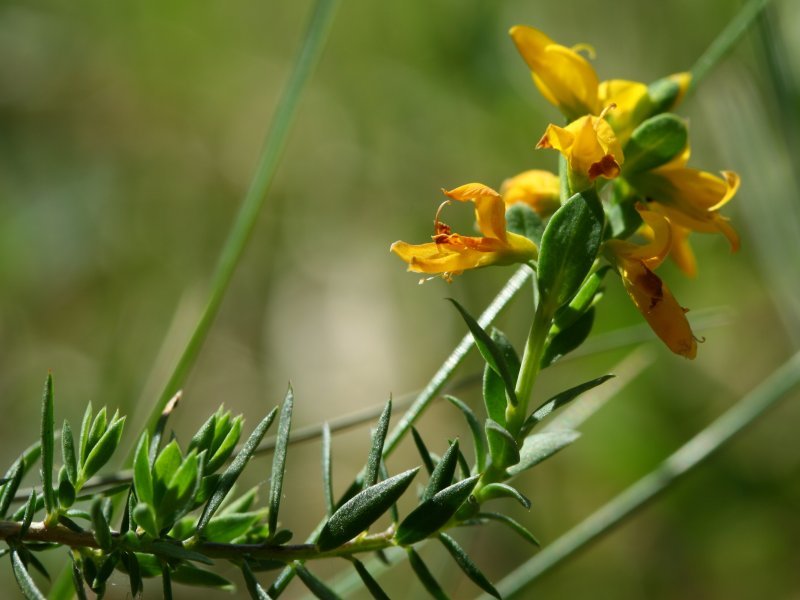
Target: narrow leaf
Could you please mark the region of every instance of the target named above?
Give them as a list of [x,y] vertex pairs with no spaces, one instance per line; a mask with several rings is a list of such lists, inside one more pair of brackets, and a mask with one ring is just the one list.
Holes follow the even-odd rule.
[[33,519],[33,517],[36,511],[37,497],[35,490],[32,490],[25,505],[19,535],[22,540],[28,531]]
[[74,446],[74,441],[72,431],[68,421],[65,419],[63,423],[61,436],[62,448],[62,459],[70,482],[74,484],[77,479],[77,465]]
[[480,492],[480,501],[482,502],[493,499],[500,498],[511,498],[517,500],[525,509],[531,509],[531,503],[529,499],[510,485],[502,483],[493,483],[483,487]]
[[434,495],[452,484],[458,457],[458,440],[455,440],[449,447],[435,468],[431,475],[428,483],[422,495],[421,500],[426,501],[433,497]]
[[[506,409],[508,404],[506,386],[499,374],[486,363],[484,370],[482,392],[488,416],[498,423],[505,426],[506,422]],[[496,328],[491,329],[491,338],[500,350],[511,372],[512,377],[516,380],[520,367],[520,360],[513,346],[504,334]]]
[[298,576],[312,594],[321,600],[340,600],[339,596],[319,579],[308,571],[301,563],[295,563],[295,570]]
[[230,592],[235,591],[235,586],[231,581],[214,572],[187,564],[181,564],[176,568],[172,574],[172,581],[190,586],[217,589]]
[[479,474],[452,485],[439,492],[427,501],[423,502],[408,515],[397,528],[395,539],[399,545],[410,545],[419,541],[438,531],[456,512],[467,499],[477,483]]
[[684,150],[688,142],[688,130],[684,120],[671,113],[665,113],[651,117],[640,124],[633,132],[624,149],[625,160],[623,168],[626,177],[654,169],[665,164],[674,158]]
[[239,476],[270,426],[277,412],[276,407],[259,423],[235,458],[220,478],[211,497],[203,510],[197,525],[197,536],[201,536],[204,528],[217,510]]
[[213,455],[208,462],[207,469],[208,473],[213,473],[222,466],[234,450],[241,436],[242,419],[238,417],[233,420],[227,433],[217,448],[214,450]]
[[153,505],[154,499],[153,481],[149,456],[149,433],[145,430],[139,440],[134,456],[134,486],[138,500],[146,504]]
[[523,436],[528,433],[533,427],[556,410],[564,406],[585,392],[604,383],[615,376],[612,374],[608,374],[583,383],[568,389],[554,396],[537,408],[526,420],[522,427]]
[[502,379],[510,402],[513,406],[517,404],[515,393],[515,381],[511,371],[500,349],[490,336],[480,325],[458,302],[451,298],[448,298],[459,312],[467,325],[474,339],[476,346],[486,362]]
[[512,518],[504,514],[492,512],[482,512],[478,514],[478,518],[494,520],[504,524],[509,527],[527,541],[535,546],[540,547],[541,545],[537,538],[526,528],[521,524]]
[[153,431],[150,449],[150,455],[151,459],[157,455],[168,419],[171,414],[177,407],[182,397],[182,392],[180,389],[166,404],[156,423]]
[[20,556],[17,548],[12,548],[11,553],[11,559],[14,575],[18,585],[22,593],[27,600],[45,600],[45,597],[36,586],[26,568]]
[[72,582],[78,600],[87,600],[87,596],[85,590],[85,584],[83,575],[74,555],[74,550],[69,551],[71,562]]
[[428,450],[421,436],[416,428],[412,426],[411,430],[413,439],[416,447],[421,457],[424,466],[429,475],[434,471],[435,466]]
[[125,421],[125,417],[112,421],[104,433],[90,451],[81,469],[80,480],[85,481],[99,470],[110,458],[118,447],[123,431]]
[[545,226],[540,216],[529,206],[522,202],[515,202],[506,212],[506,230],[526,237],[538,245],[541,243],[541,239]]
[[9,508],[19,488],[24,472],[23,461],[17,460],[11,467],[7,483],[3,486],[2,493],[0,493],[0,519],[5,518]]
[[456,541],[451,537],[444,533],[440,533],[438,537],[458,565],[467,576],[478,586],[493,597],[500,599],[501,597],[498,592],[486,577],[480,570]]
[[147,546],[147,550],[164,558],[198,562],[210,565],[214,564],[212,560],[203,554],[195,551],[190,550],[178,543],[157,540],[152,542]]
[[507,430],[497,423],[490,419],[486,419],[485,430],[489,448],[492,464],[499,469],[504,469],[519,462],[520,458],[519,448],[514,438]]
[[170,568],[168,563],[164,562],[161,566],[162,572],[162,592],[164,600],[172,600],[173,597],[172,592],[172,588]]
[[159,530],[157,522],[156,515],[152,506],[148,504],[138,503],[133,509],[133,516],[136,523],[143,528],[146,533],[153,537],[159,537]]
[[270,597],[257,580],[247,560],[243,560],[241,566],[242,573],[245,581],[246,587],[250,595],[253,600],[270,600]]
[[438,583],[419,555],[410,547],[406,549],[408,555],[410,564],[421,583],[431,596],[437,600],[448,600],[450,599]]
[[82,420],[79,445],[79,464],[83,464],[84,461],[87,454],[87,449],[88,441],[93,415],[93,408],[91,403],[88,403]]
[[391,415],[392,403],[391,398],[387,403],[378,421],[378,424],[372,436],[372,443],[365,470],[363,485],[365,489],[373,485],[378,481],[379,469],[382,456],[383,447],[387,432]]
[[[390,516],[394,524],[397,524],[399,521],[399,515],[396,503],[393,503],[389,509]],[[381,461],[380,470],[381,479],[385,481],[390,478],[384,461]]]
[[293,406],[293,391],[290,385],[282,406],[275,445],[270,483],[268,526],[270,534],[274,534],[277,530],[278,517],[282,493],[282,489],[292,416]]
[[138,560],[136,556],[133,552],[123,552],[120,557],[122,563],[125,571],[128,573],[131,593],[134,598],[140,598],[143,592],[143,582]]
[[561,331],[550,340],[542,356],[540,364],[542,369],[546,368],[570,352],[576,349],[586,340],[590,333],[593,325],[595,312],[594,308],[590,308],[566,329]]
[[334,500],[332,479],[331,440],[331,436],[330,427],[327,421],[323,424],[322,433],[322,467],[323,489],[327,515],[332,515],[334,511]]
[[42,480],[46,511],[48,515],[56,510],[56,499],[54,494],[53,481],[54,443],[54,405],[52,376],[48,373],[44,389],[42,401],[41,438],[42,456]]
[[538,266],[538,287],[542,304],[546,315],[553,315],[557,309],[571,299],[584,280],[597,256],[602,239],[604,216],[602,206],[594,190],[588,190],[571,197],[551,218],[542,237]]
[[108,424],[107,417],[107,410],[104,406],[97,414],[94,419],[88,434],[84,456],[84,460],[86,459],[94,446],[102,436],[106,429]]
[[589,274],[584,281],[578,291],[568,304],[560,308],[555,314],[551,331],[553,333],[557,333],[570,327],[572,324],[595,304],[601,291],[601,286],[606,273],[610,270],[610,266],[606,265]]
[[476,467],[478,472],[483,472],[486,465],[486,454],[487,442],[484,433],[476,416],[472,409],[459,399],[446,394],[445,398],[462,412],[466,420],[472,435],[475,454]]
[[364,490],[357,494],[340,507],[328,520],[322,529],[317,542],[318,547],[323,551],[330,550],[345,543],[366,529],[390,508],[405,491],[419,469],[415,468],[394,476]]
[[580,433],[572,430],[558,430],[558,431],[539,433],[526,437],[520,450],[520,462],[508,469],[509,474],[514,476],[548,458],[563,448],[571,444],[580,437]]
[[102,510],[102,501],[98,498],[92,503],[91,510],[91,514],[95,537],[101,548],[105,553],[109,553],[113,545],[113,540],[110,528]]
[[367,589],[375,600],[390,600],[388,595],[383,590],[378,583],[372,576],[363,564],[362,562],[354,558],[350,558],[359,576]]

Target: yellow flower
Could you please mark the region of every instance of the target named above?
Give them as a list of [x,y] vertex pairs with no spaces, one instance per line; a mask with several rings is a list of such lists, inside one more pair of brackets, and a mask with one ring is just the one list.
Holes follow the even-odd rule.
[[[584,116],[572,122],[564,128],[550,124],[536,148],[554,148],[567,158],[574,191],[580,191],[585,185],[600,176],[610,179],[617,177],[620,173],[620,166],[624,159],[621,146],[609,124],[602,117]],[[577,190],[574,181],[581,182]]]
[[674,224],[689,230],[704,233],[721,233],[727,238],[734,252],[739,249],[739,237],[726,218],[718,212],[736,193],[740,184],[740,178],[735,172],[723,171],[721,177],[685,166],[689,156],[688,146],[685,152],[669,163],[653,170],[630,176],[629,182],[639,194],[651,201],[651,209],[662,213]]
[[[669,257],[684,274],[689,277],[696,277],[697,273],[697,265],[696,258],[688,238],[691,232],[689,229],[676,225],[670,221],[669,223],[672,242],[669,252]],[[645,224],[639,229],[638,233],[648,239],[653,240],[655,235],[651,227]]]
[[541,217],[545,218],[553,214],[560,206],[560,182],[558,176],[548,171],[540,170],[528,170],[504,181],[501,186],[500,192],[506,205],[509,206],[517,202],[526,204]]
[[634,128],[646,118],[656,113],[666,111],[678,104],[690,85],[690,74],[681,73],[665,78],[664,82],[678,85],[677,94],[665,105],[655,106],[648,86],[643,83],[623,80],[612,80],[599,82],[596,72],[587,60],[575,50],[592,48],[585,45],[568,48],[555,42],[543,33],[533,28],[525,26],[515,26],[509,32],[518,50],[530,69],[535,83],[544,97],[553,104],[571,121],[588,114],[597,115],[610,105],[617,104],[618,110],[608,119],[622,143],[626,142]]
[[408,264],[408,271],[441,275],[447,282],[465,270],[492,265],[504,265],[532,260],[538,258],[538,248],[532,241],[523,236],[506,231],[505,204],[500,194],[481,183],[470,183],[449,191],[443,190],[444,194],[453,200],[474,203],[477,225],[482,237],[464,236],[451,232],[450,227],[439,221],[439,212],[449,201],[442,204],[436,216],[433,242],[413,246],[399,240],[389,248]]
[[610,260],[616,265],[626,291],[636,307],[659,338],[675,353],[691,359],[695,358],[697,350],[697,341],[685,316],[686,310],[680,306],[665,284],[653,271],[664,259],[672,247],[670,222],[662,216],[641,206],[637,207],[643,219],[653,232],[653,239],[643,246],[620,240],[611,240],[605,243]]

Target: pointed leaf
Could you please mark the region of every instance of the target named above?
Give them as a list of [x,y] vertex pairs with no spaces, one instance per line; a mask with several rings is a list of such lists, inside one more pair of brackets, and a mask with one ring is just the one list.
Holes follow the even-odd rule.
[[62,446],[62,459],[70,482],[74,484],[77,478],[77,465],[74,446],[74,441],[72,431],[68,421],[65,419],[63,423],[61,436]]
[[522,430],[523,435],[527,434],[533,427],[556,410],[564,406],[583,393],[602,384],[615,376],[612,374],[608,374],[580,384],[562,392],[552,397],[538,408],[528,417],[523,425]]
[[290,385],[286,394],[281,411],[274,451],[270,484],[269,505],[268,526],[270,534],[274,534],[277,530],[278,517],[282,493],[282,488],[293,408],[293,391]]
[[[173,596],[172,591],[171,574],[169,565],[167,562],[163,562],[161,566],[162,574],[162,595],[164,600],[172,600]],[[161,437],[156,438],[154,435],[154,440]]]
[[150,450],[150,454],[151,458],[157,455],[168,419],[171,414],[176,408],[182,397],[182,392],[180,389],[166,404],[155,425],[152,435]]
[[435,467],[432,458],[421,436],[415,427],[412,426],[412,436],[416,447],[421,457],[424,466],[429,475],[433,472]]
[[331,443],[331,436],[330,427],[327,421],[323,424],[322,435],[322,466],[323,488],[327,516],[333,515],[334,510],[334,500],[332,478]]
[[151,469],[149,461],[149,448],[150,444],[148,431],[144,431],[139,440],[134,456],[134,484],[136,495],[140,502],[153,506],[154,501],[153,481]]
[[[389,511],[392,522],[396,525],[399,521],[399,515],[396,503],[394,503],[390,506]],[[390,478],[384,461],[381,461],[380,470],[381,479],[385,481]]]
[[241,436],[242,418],[235,418],[231,424],[230,428],[220,444],[215,450],[209,461],[206,469],[208,473],[213,473],[222,466],[232,453]]
[[596,192],[592,189],[574,195],[562,205],[550,219],[542,237],[538,266],[538,286],[541,302],[545,315],[553,315],[557,309],[569,301],[581,285],[591,268],[600,247],[604,225],[604,215],[602,206]]
[[155,538],[159,537],[159,530],[155,512],[151,504],[138,503],[133,510],[133,516],[136,522],[146,533]]
[[567,329],[574,323],[596,303],[602,284],[605,274],[610,270],[610,266],[606,265],[589,274],[572,300],[556,312],[551,331],[551,335]]
[[340,600],[340,597],[328,587],[319,579],[308,571],[301,563],[295,563],[295,569],[298,576],[312,594],[321,600]]
[[483,472],[485,468],[486,458],[486,446],[487,442],[478,420],[472,409],[463,402],[454,396],[446,395],[445,398],[462,412],[466,420],[472,435],[475,454],[476,467],[478,472]]
[[87,449],[89,434],[91,427],[93,412],[91,401],[87,406],[83,416],[80,435],[78,465],[83,464],[84,461],[87,454]]
[[209,570],[199,568],[189,564],[180,564],[172,574],[172,581],[190,586],[217,589],[230,592],[235,591],[235,586],[230,580]]
[[178,543],[157,540],[150,543],[146,549],[151,552],[165,558],[187,561],[192,561],[210,565],[214,564],[212,560],[203,554],[195,551],[190,550]]
[[270,600],[270,597],[257,580],[252,570],[248,561],[244,560],[241,565],[241,569],[246,586],[251,598],[254,600]]
[[94,446],[102,436],[106,429],[108,424],[107,419],[107,410],[104,406],[97,414],[95,417],[88,434],[84,456],[84,460],[86,459]]
[[426,501],[433,497],[434,495],[452,484],[458,457],[458,439],[452,443],[439,462],[432,473],[428,483],[421,497],[421,501]]
[[492,464],[499,469],[503,469],[519,462],[520,458],[519,450],[516,442],[514,438],[507,430],[497,423],[488,418],[485,425],[485,430],[489,448]]
[[220,478],[211,497],[205,507],[197,524],[197,535],[201,536],[204,529],[241,473],[272,422],[277,412],[276,407],[259,423],[235,458]]
[[247,533],[264,515],[264,511],[253,512],[226,514],[221,514],[212,518],[206,527],[204,535],[208,541],[224,543],[229,542]]
[[543,369],[549,366],[570,352],[576,349],[586,340],[590,333],[594,322],[595,309],[591,308],[581,316],[565,330],[561,331],[551,339],[546,348],[541,359],[541,368]]
[[94,535],[102,550],[106,553],[110,553],[113,545],[113,540],[111,530],[102,510],[102,501],[98,498],[92,503],[91,510],[91,516],[94,529]]
[[72,582],[78,600],[87,600],[87,596],[85,590],[85,584],[82,573],[75,559],[73,551],[69,551],[71,562]]
[[360,492],[340,507],[328,520],[322,529],[317,542],[318,547],[323,551],[330,550],[345,543],[366,529],[390,508],[405,491],[420,468],[415,468],[380,482]]
[[506,525],[530,543],[538,547],[542,546],[536,538],[530,531],[521,524],[512,518],[504,514],[492,512],[480,512],[477,517],[484,519],[488,519],[497,521]]
[[[505,425],[506,421],[507,395],[506,386],[499,374],[487,364],[484,369],[483,382],[483,396],[488,416],[501,425]],[[520,360],[513,346],[504,334],[496,328],[491,329],[491,338],[500,350],[511,372],[512,377],[516,380],[520,367]]]
[[42,401],[41,436],[42,458],[42,482],[46,511],[48,515],[56,510],[56,499],[54,494],[53,481],[54,441],[54,405],[52,376],[48,373],[44,389]]
[[484,502],[488,500],[499,498],[511,498],[517,500],[525,509],[531,509],[531,503],[529,499],[511,486],[503,483],[493,483],[483,487],[480,492],[480,503]]
[[541,238],[545,228],[544,223],[537,213],[529,206],[522,202],[515,202],[506,212],[506,229],[511,232],[526,237],[532,241],[538,246],[541,242]]
[[423,502],[406,517],[397,528],[395,539],[399,545],[410,545],[419,541],[438,531],[441,527],[445,525],[467,499],[477,483],[479,474],[452,485],[439,492],[427,501]]
[[480,325],[458,302],[451,298],[447,298],[454,305],[461,315],[468,327],[473,337],[476,346],[486,362],[501,378],[504,384],[509,400],[513,406],[517,404],[515,392],[515,382],[514,377],[499,347],[491,338],[491,337]]
[[409,559],[409,563],[420,581],[431,596],[437,600],[448,600],[450,599],[438,583],[418,554],[410,546],[406,549]]
[[203,450],[210,450],[214,434],[218,413],[220,412],[218,409],[217,413],[212,414],[203,424],[197,432],[192,438],[187,448],[187,452],[193,449],[197,449],[199,453]]
[[390,600],[387,594],[383,590],[378,583],[372,576],[363,564],[363,563],[354,558],[350,558],[359,576],[367,589],[375,600]]
[[125,421],[125,417],[112,421],[106,430],[89,453],[81,469],[79,479],[85,481],[99,470],[110,458],[118,447],[123,431]]
[[19,533],[19,538],[24,539],[29,529],[36,511],[37,497],[35,490],[32,490],[26,503],[24,506],[24,511],[22,516],[22,520]]
[[17,548],[12,548],[11,553],[11,560],[14,575],[21,592],[27,600],[45,600],[45,596],[39,590],[36,586],[26,568],[21,558]]
[[377,427],[374,432],[372,438],[372,444],[365,470],[363,485],[365,489],[377,483],[384,442],[388,431],[389,422],[391,415],[392,403],[391,398],[387,403],[379,419]]
[[520,462],[512,467],[508,469],[509,474],[514,476],[548,458],[563,448],[571,444],[580,437],[580,433],[572,430],[559,430],[557,431],[540,433],[529,436],[525,439],[522,447],[520,451]]
[[493,597],[500,599],[501,597],[498,592],[486,577],[474,563],[463,549],[457,543],[453,538],[444,533],[439,533],[439,539],[465,574],[478,586]]
[[684,150],[688,142],[688,130],[684,120],[671,113],[665,113],[651,117],[640,124],[633,132],[624,149],[625,161],[623,165],[623,171],[626,177],[654,169],[665,164],[674,158]]
[[19,488],[24,472],[23,461],[17,460],[9,470],[9,477],[7,477],[7,483],[4,485],[0,494],[0,519],[5,518],[9,508]]

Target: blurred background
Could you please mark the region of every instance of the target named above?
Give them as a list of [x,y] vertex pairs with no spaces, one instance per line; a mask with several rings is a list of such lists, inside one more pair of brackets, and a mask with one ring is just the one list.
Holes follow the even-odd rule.
[[[562,44],[592,43],[599,77],[648,81],[689,68],[740,7],[732,0],[650,2],[575,0],[560,2],[461,0],[382,2],[349,0],[341,5],[325,54],[301,105],[286,153],[252,241],[171,424],[184,442],[220,403],[247,416],[246,432],[281,399],[290,380],[296,393],[295,427],[319,423],[421,388],[465,332],[462,321],[443,297],[452,296],[478,314],[513,270],[492,269],[421,285],[388,250],[391,241],[427,241],[442,188],[477,180],[497,188],[503,179],[528,168],[556,168],[556,153],[533,150],[548,122],[561,118],[539,95],[506,32],[514,23],[536,26]],[[254,168],[263,138],[312,8],[312,2],[181,3],[146,0],[130,3],[4,0],[0,7],[0,463],[7,465],[37,436],[40,390],[49,369],[55,378],[57,418],[77,424],[87,401],[130,415],[124,443],[130,446],[200,313],[216,258]],[[657,342],[647,341],[657,360],[585,424],[580,441],[518,481],[534,509],[507,508],[546,544],[635,481],[766,377],[800,345],[800,149],[799,140],[800,2],[775,0],[771,11],[678,111],[690,120],[694,166],[711,171],[730,169],[742,174],[743,188],[725,210],[742,237],[742,250],[732,256],[722,236],[694,236],[701,273],[688,281],[670,264],[659,271],[682,305],[716,316],[693,363],[672,355]],[[530,597],[607,598],[800,598],[800,454],[797,393],[725,449],[607,537],[531,587]],[[597,351],[560,363],[542,375],[537,398],[611,371],[641,337],[642,320],[612,275],[592,334]],[[309,441],[290,451],[283,520],[300,541],[323,513],[318,443]],[[495,581],[531,555],[531,548],[507,530],[492,525],[456,537]],[[335,481],[340,494],[364,461],[370,437],[366,425],[334,437]],[[437,401],[418,425],[433,452],[443,452],[448,438],[469,439],[456,410]],[[472,597],[477,591],[432,544],[423,554],[454,598]],[[529,294],[524,293],[496,323],[520,346],[527,332]],[[403,564],[387,577],[387,588],[423,594]],[[408,440],[388,465],[394,472],[418,460]],[[451,206],[447,218],[457,231],[469,232],[471,212]],[[252,484],[264,484],[269,462],[261,457],[249,470]],[[462,387],[460,397],[479,408],[479,385]],[[458,375],[467,378],[481,367],[472,355]],[[330,576],[338,565],[320,565],[314,572]],[[631,342],[608,349],[608,335]],[[3,568],[0,586],[9,590],[10,569]]]

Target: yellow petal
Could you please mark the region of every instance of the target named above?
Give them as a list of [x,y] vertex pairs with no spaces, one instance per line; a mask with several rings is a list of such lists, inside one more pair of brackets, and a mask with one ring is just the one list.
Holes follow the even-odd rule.
[[691,232],[689,229],[676,225],[671,225],[672,231],[672,247],[670,251],[670,257],[684,274],[689,277],[696,277],[697,273],[697,261],[688,238]]
[[586,114],[595,114],[599,112],[598,95],[598,80],[595,71],[585,58],[570,48],[557,44],[543,33],[533,28],[525,26],[515,26],[510,30],[510,34],[518,50],[532,72],[536,85],[547,100],[559,108],[564,115],[571,120]]
[[554,213],[560,206],[560,181],[558,176],[548,171],[540,170],[528,170],[504,181],[500,189],[505,205],[509,206],[519,202],[527,204],[541,217],[547,217]]
[[604,119],[592,116],[586,116],[578,119],[563,128],[550,124],[536,148],[553,148],[561,152],[567,159],[571,171],[592,180],[599,176],[611,179],[619,175],[620,166],[623,161],[622,149],[611,127]]
[[505,241],[506,234],[505,205],[500,194],[491,188],[479,183],[469,183],[449,191],[443,190],[444,194],[453,199],[461,201],[474,201],[476,219],[479,230],[485,236]]

